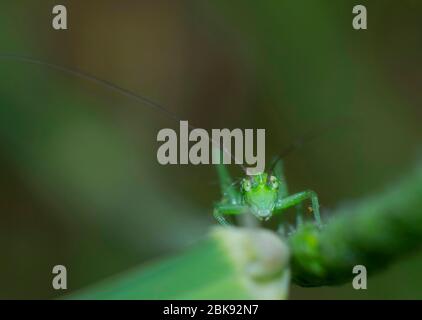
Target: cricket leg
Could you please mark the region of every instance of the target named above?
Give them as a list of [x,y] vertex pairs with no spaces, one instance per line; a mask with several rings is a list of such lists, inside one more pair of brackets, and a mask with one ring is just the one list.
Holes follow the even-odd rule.
[[275,208],[274,212],[279,212],[283,210],[297,205],[301,203],[306,200],[311,200],[312,212],[315,220],[318,227],[322,227],[322,225],[319,210],[319,203],[317,195],[314,191],[308,190],[291,195],[278,201]]
[[280,182],[278,194],[278,198],[280,199],[284,198],[288,196],[288,192],[287,181],[285,177],[283,163],[281,159],[279,160],[278,160],[273,170],[274,175],[280,180]]
[[227,199],[229,203],[234,204],[238,203],[240,200],[240,194],[236,190],[229,172],[227,168],[223,163],[223,155],[221,150],[217,148],[213,148],[213,157],[216,157],[220,159],[216,165],[217,173],[219,178],[220,186],[223,198]]
[[[278,193],[278,197],[279,201],[280,201],[288,196],[288,188],[286,178],[285,179],[284,166],[283,162],[280,158],[276,163],[272,172],[280,181]],[[277,230],[277,233],[281,235],[284,239],[287,235],[286,229],[284,224],[280,224]]]
[[304,211],[303,202],[301,202],[297,205],[296,206],[296,228],[297,228],[303,224],[303,213]]
[[247,207],[238,205],[226,204],[216,204],[214,208],[214,216],[219,223],[224,226],[228,226],[232,225],[225,217],[225,215],[238,215],[247,212]]

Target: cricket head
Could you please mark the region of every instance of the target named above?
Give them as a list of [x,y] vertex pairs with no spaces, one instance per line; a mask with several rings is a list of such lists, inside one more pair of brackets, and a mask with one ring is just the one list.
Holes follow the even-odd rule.
[[260,220],[268,220],[272,215],[278,196],[278,190],[280,181],[277,177],[270,175],[270,176],[266,173],[262,173],[242,179],[241,189],[244,201],[250,208],[252,213]]

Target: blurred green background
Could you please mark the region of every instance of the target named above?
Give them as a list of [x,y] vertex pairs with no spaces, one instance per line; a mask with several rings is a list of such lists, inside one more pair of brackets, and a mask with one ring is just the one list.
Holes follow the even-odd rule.
[[[318,191],[324,216],[338,205],[378,191],[393,183],[413,165],[420,154],[422,103],[422,36],[422,3],[418,1],[336,1],[332,0],[284,1],[150,1],[112,0],[36,1],[2,1],[0,8],[0,53],[16,53],[80,69],[158,101],[194,125],[204,128],[266,128],[267,160],[299,136],[323,123],[347,116],[350,122],[288,156],[286,166],[290,189],[295,192],[310,188]],[[52,298],[62,293],[51,288],[52,267],[59,263],[67,266],[69,291],[82,288],[148,260],[180,249],[204,235],[213,223],[212,204],[219,199],[219,187],[212,166],[160,166],[156,160],[156,133],[163,127],[178,129],[178,124],[158,111],[138,104],[99,86],[40,66],[0,59],[0,298]],[[399,262],[384,272],[369,279],[367,291],[355,291],[349,283],[343,287],[306,289],[292,286],[291,298],[422,298],[422,257],[422,253]],[[69,30],[56,32],[51,26],[52,9],[55,4],[66,4],[68,11]],[[368,31],[357,31],[352,28],[352,7],[362,3],[368,8]],[[241,176],[242,172],[233,166],[233,175]]]

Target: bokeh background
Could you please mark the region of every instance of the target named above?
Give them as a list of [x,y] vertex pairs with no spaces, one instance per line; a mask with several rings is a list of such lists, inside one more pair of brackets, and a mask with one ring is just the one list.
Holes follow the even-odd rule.
[[[340,117],[349,119],[344,125],[297,150],[286,158],[286,168],[291,192],[311,188],[318,192],[325,217],[338,205],[384,189],[405,174],[420,159],[422,102],[422,36],[422,3],[416,0],[390,1],[279,0],[275,1],[160,1],[106,0],[38,1],[3,1],[0,5],[0,53],[21,54],[86,71],[159,102],[194,125],[204,128],[266,128],[267,160],[299,136],[324,123],[335,123]],[[212,166],[160,166],[156,160],[156,133],[163,127],[178,129],[178,124],[157,110],[138,104],[95,84],[41,66],[0,59],[0,298],[52,298],[62,294],[51,287],[52,267],[59,263],[67,266],[69,290],[77,290],[154,258],[174,252],[202,237],[213,223],[212,204],[220,198],[216,175]],[[384,272],[370,278],[367,291],[354,291],[350,283],[341,287],[306,289],[292,286],[291,298],[422,298],[422,254],[415,254],[395,264]],[[55,4],[67,5],[69,30],[57,32],[51,28],[52,9]],[[357,31],[352,28],[352,7],[362,3],[368,8],[368,31]],[[243,172],[232,166],[233,175],[240,177]]]

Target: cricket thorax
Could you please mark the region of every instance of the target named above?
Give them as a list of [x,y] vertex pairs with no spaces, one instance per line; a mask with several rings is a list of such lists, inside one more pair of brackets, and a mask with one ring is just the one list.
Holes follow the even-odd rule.
[[254,215],[261,220],[268,220],[272,215],[278,196],[278,190],[280,181],[274,176],[270,176],[266,173],[263,173],[243,179],[241,189],[244,202],[248,205]]

